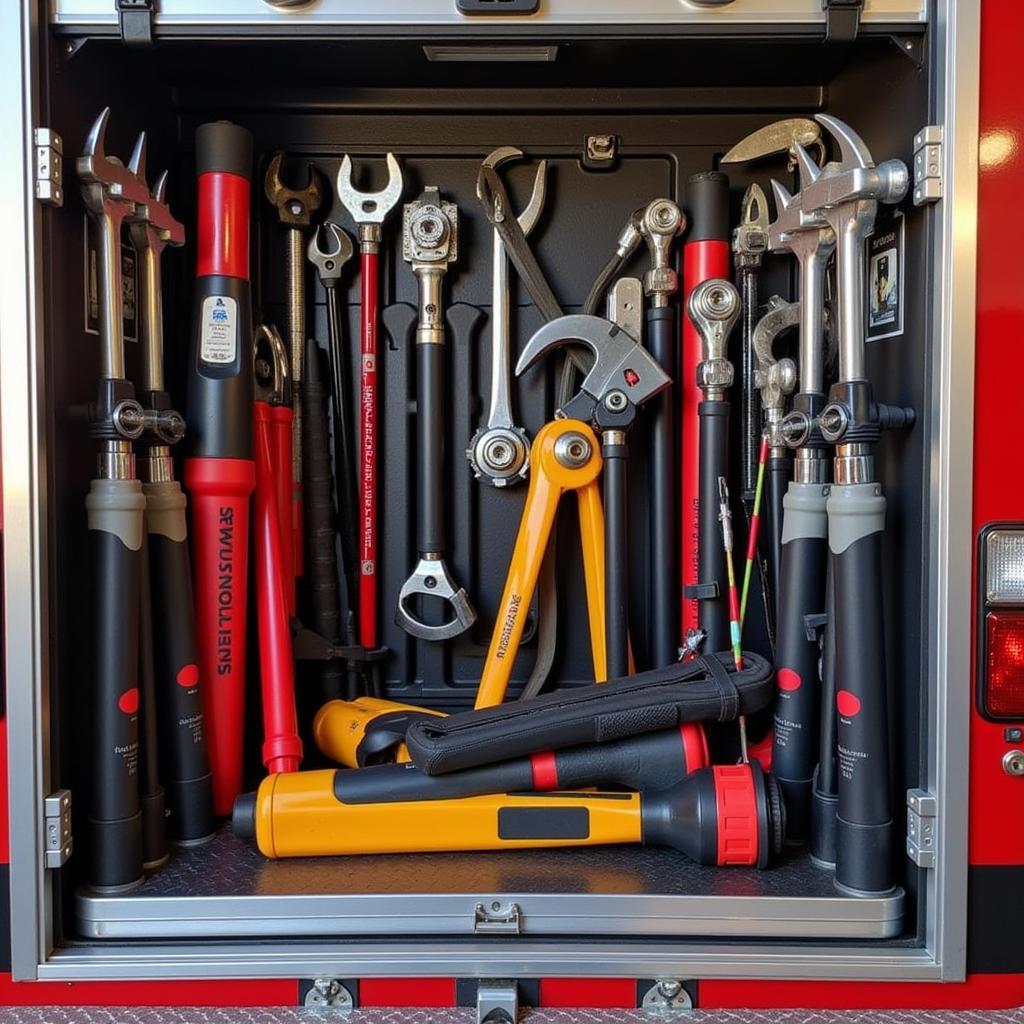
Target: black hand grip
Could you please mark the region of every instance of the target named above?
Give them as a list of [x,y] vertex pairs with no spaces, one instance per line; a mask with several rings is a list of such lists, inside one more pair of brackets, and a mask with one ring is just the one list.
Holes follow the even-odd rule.
[[[675,445],[675,391],[671,386],[650,402],[649,477],[649,609],[650,623],[648,660],[651,668],[670,664],[678,659],[679,641],[678,523],[675,513],[678,469]],[[647,344],[652,356],[671,378],[676,376],[674,311],[670,306],[649,309],[647,316]]]
[[153,619],[159,626],[154,637],[157,707],[159,717],[160,763],[168,807],[167,831],[172,840],[189,845],[211,837],[215,829],[212,801],[212,785],[201,700],[193,591],[185,519],[185,498],[177,482],[143,484],[147,499],[146,517],[152,587],[151,598]]
[[607,667],[606,677],[617,678],[629,675],[629,599],[627,500],[628,449],[623,439],[622,443],[602,443],[602,454],[604,461],[602,476],[605,525],[605,634]]
[[417,380],[416,385],[417,436],[416,451],[416,479],[419,508],[417,522],[417,549],[420,554],[428,552],[443,553],[445,544],[444,513],[444,425],[445,421],[444,368],[445,354],[443,344],[421,343],[416,345]]
[[823,866],[834,867],[836,858],[836,823],[838,783],[836,757],[835,612],[833,571],[830,563],[826,573],[825,625],[821,648],[821,668],[822,688],[819,754],[813,789],[810,849],[813,859]]
[[[788,455],[772,456],[766,461],[763,499],[764,505],[764,523],[759,542],[759,546],[764,555],[767,569],[769,598],[775,606],[768,609],[769,621],[778,621],[781,590],[780,576],[781,568],[784,501],[792,474],[792,458]],[[821,612],[821,605],[814,611]]]
[[251,178],[253,161],[253,137],[247,129],[228,121],[216,121],[200,125],[196,131],[196,158],[197,174],[216,172],[235,174],[247,179]]
[[731,645],[729,620],[727,573],[719,513],[719,476],[728,477],[728,443],[730,406],[728,402],[704,400],[698,406],[699,428],[699,507],[698,530],[698,583],[702,585],[717,584],[717,595],[699,599],[699,625],[706,635],[703,651],[711,653],[729,650]]
[[[302,451],[307,547],[306,573],[313,612],[313,628],[325,639],[333,643],[339,642],[341,635],[338,589],[338,578],[324,386],[322,382],[320,349],[314,340],[307,340],[305,359],[306,367],[302,383]],[[344,672],[340,662],[324,662],[319,668],[323,700],[337,699],[345,693]]]
[[914,425],[916,418],[916,411],[911,407],[901,407],[882,404],[878,404],[877,407],[880,426],[884,429],[908,429]]
[[686,243],[710,240],[728,241],[731,235],[729,216],[730,212],[729,179],[723,172],[707,171],[692,175],[687,179],[685,194],[685,208],[688,224]]

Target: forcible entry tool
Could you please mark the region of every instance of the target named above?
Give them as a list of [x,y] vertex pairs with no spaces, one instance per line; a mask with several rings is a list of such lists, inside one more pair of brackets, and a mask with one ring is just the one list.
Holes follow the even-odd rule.
[[[417,551],[420,559],[399,592],[395,622],[412,635],[427,640],[448,640],[466,632],[477,618],[465,590],[456,584],[443,558],[446,544],[445,508],[445,364],[442,283],[449,264],[456,260],[458,252],[458,210],[454,203],[443,201],[436,187],[428,187],[417,201],[406,205],[403,212],[403,255],[417,277],[419,294],[419,321],[416,334],[417,502]],[[409,603],[416,596],[438,599],[449,605],[453,617],[442,623],[432,624],[416,616]]]
[[[529,469],[529,439],[524,428],[516,424],[512,414],[510,376],[510,303],[507,254],[500,233],[494,230],[492,251],[491,372],[490,400],[486,424],[475,432],[466,453],[476,478],[483,483],[496,487],[513,485],[525,479]],[[524,236],[528,236],[535,226],[543,208],[546,190],[547,161],[541,161],[538,165],[529,202],[517,219]],[[483,162],[485,166],[495,169],[510,161],[523,157],[522,151],[510,146],[494,150]]]
[[388,152],[386,159],[389,178],[387,186],[379,192],[362,192],[354,188],[352,181],[352,159],[347,155],[343,158],[336,181],[337,195],[357,226],[361,265],[360,426],[358,442],[359,458],[359,520],[360,524],[358,622],[360,644],[369,651],[378,648],[377,514],[378,418],[377,381],[378,377],[379,285],[379,257],[383,222],[400,200],[403,188],[402,172],[394,155]]
[[290,363],[290,377],[293,386],[292,477],[293,492],[289,531],[291,536],[289,550],[283,552],[285,560],[283,570],[289,596],[289,607],[294,608],[294,577],[303,575],[303,543],[304,521],[302,506],[302,473],[301,382],[303,378],[303,361],[306,338],[305,233],[311,223],[312,216],[323,202],[323,191],[320,174],[312,164],[307,165],[307,184],[299,190],[288,188],[280,178],[284,154],[278,151],[272,158],[265,173],[264,188],[266,198],[275,209],[287,235],[287,334]]
[[796,150],[803,182],[797,201],[805,214],[820,212],[836,234],[840,376],[819,419],[824,440],[835,445],[834,480],[827,502],[829,545],[834,579],[836,726],[839,767],[836,845],[836,883],[854,894],[879,894],[893,889],[893,827],[882,584],[882,539],[886,503],[874,473],[873,449],[883,428],[910,427],[914,410],[876,404],[865,368],[865,239],[873,229],[878,202],[899,203],[910,187],[906,165],[894,158],[876,166],[865,144],[848,125],[826,114],[816,117],[838,144],[841,158],[819,170],[805,150]]
[[[182,845],[201,843],[213,835],[214,827],[211,778],[202,710],[190,559],[187,544],[186,499],[174,473],[172,448],[185,434],[185,419],[173,409],[164,379],[163,312],[160,268],[163,248],[184,245],[184,226],[173,217],[166,200],[166,171],[157,180],[146,203],[137,205],[129,227],[141,266],[141,337],[142,399],[147,427],[140,441],[148,562],[142,568],[151,585],[143,590],[142,615],[150,604],[155,698],[151,711],[156,720],[156,730],[147,730],[155,749],[142,752],[145,760],[156,756],[155,745],[159,737],[159,766],[166,792],[166,830],[171,839]],[[140,135],[129,169],[146,184],[145,138]],[[163,800],[156,800],[154,810],[161,820],[151,831],[163,831]],[[143,699],[143,715],[151,713]],[[144,827],[147,808],[143,793]]]
[[144,429],[144,413],[125,374],[122,308],[121,230],[124,220],[149,199],[149,189],[116,158],[105,152],[105,136],[110,110],[106,107],[92,126],[76,166],[87,210],[97,225],[101,371],[97,398],[90,415],[90,434],[100,443],[96,477],[90,483],[86,504],[92,560],[94,633],[92,749],[92,797],[89,815],[90,843],[89,884],[103,891],[123,891],[140,883],[143,871],[142,822],[138,776],[139,740],[139,602],[145,499],[136,474],[132,443]]
[[252,169],[252,137],[246,129],[226,121],[200,125],[195,136],[198,185],[197,277],[186,411],[189,446],[183,477],[191,499],[194,585],[200,676],[216,814],[227,815],[241,786],[244,714],[249,524],[249,506],[256,479],[252,454],[252,318],[249,267],[250,182]]

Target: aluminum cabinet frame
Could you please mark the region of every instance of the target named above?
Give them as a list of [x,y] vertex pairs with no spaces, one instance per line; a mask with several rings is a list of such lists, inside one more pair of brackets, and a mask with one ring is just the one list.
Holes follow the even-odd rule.
[[[48,637],[49,633],[47,452],[42,408],[45,328],[41,293],[43,210],[34,197],[33,127],[42,126],[39,33],[45,28],[46,2],[0,5],[3,95],[22,98],[0,108],[4,220],[8,233],[0,262],[0,408],[2,415],[6,640],[10,788],[12,967],[16,979],[259,977],[308,977],[345,971],[348,976],[659,976],[962,980],[965,972],[966,898],[967,727],[970,636],[971,511],[980,5],[930,0],[934,76],[930,120],[944,125],[943,200],[927,209],[932,306],[930,331],[935,350],[930,379],[931,464],[925,506],[929,524],[925,679],[929,697],[926,787],[937,798],[936,868],[926,874],[924,947],[792,946],[780,941],[713,946],[698,941],[630,940],[541,941],[534,938],[413,942],[404,937],[351,941],[167,944],[117,943],[54,947],[52,885],[43,866],[43,798],[50,789]],[[331,29],[393,33],[398,22],[421,27],[429,12],[434,35],[470,38],[479,28],[454,15],[447,0],[406,0],[384,6],[321,0],[310,12],[277,13],[260,0],[225,0],[222,6],[239,14],[235,21],[196,13],[209,0],[164,0],[157,29],[191,36],[235,34],[243,27],[269,35]],[[641,28],[672,21],[688,31],[720,31],[727,13],[736,29],[761,31],[770,26],[821,32],[820,0],[738,0],[726,8],[701,10],[693,1],[647,0],[630,8],[629,20]],[[530,31],[588,22],[581,30],[622,32],[621,5],[549,0],[550,12],[529,19]],[[51,0],[52,15],[70,32],[78,16],[83,32],[115,30],[110,1]],[[865,29],[887,31],[922,22],[922,4],[907,0],[866,0]]]

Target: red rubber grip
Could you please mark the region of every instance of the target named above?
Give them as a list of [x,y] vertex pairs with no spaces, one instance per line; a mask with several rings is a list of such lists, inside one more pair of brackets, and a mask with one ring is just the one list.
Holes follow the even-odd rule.
[[[288,536],[280,517],[280,490],[274,464],[274,433],[282,420],[266,402],[255,402],[254,407],[254,446],[256,461],[256,489],[254,513],[254,533],[256,565],[256,592],[264,737],[262,760],[269,774],[297,771],[301,762],[302,746],[298,733],[294,675],[285,565]],[[285,467],[290,467],[290,445]]]
[[680,553],[683,594],[681,605],[682,637],[698,627],[698,601],[685,598],[685,588],[698,583],[699,485],[699,420],[697,410],[703,396],[697,385],[697,367],[702,357],[700,337],[686,312],[690,294],[703,281],[713,278],[728,278],[730,270],[730,243],[722,240],[701,240],[686,244],[683,249],[683,292],[682,339],[680,370],[680,447],[682,462],[681,489],[681,512],[682,524]]
[[679,728],[683,746],[685,771],[689,774],[710,765],[710,754],[706,734],[703,726],[698,723],[685,722]]
[[[292,514],[292,489],[291,472],[292,450],[293,412],[287,405],[269,406],[269,422],[270,450],[278,523],[290,523]],[[296,599],[294,546],[284,542],[281,547],[281,566],[289,615],[296,615]]]
[[214,813],[221,816],[231,813],[235,797],[241,792],[246,652],[247,580],[249,525],[249,500],[255,485],[255,467],[251,460],[235,459],[196,458],[185,460],[184,480],[190,495],[192,512],[193,576],[202,700],[213,785]]
[[373,649],[378,646],[377,605],[377,416],[378,296],[378,254],[363,252],[361,259],[361,287],[362,321],[360,386],[361,421],[360,426],[360,509],[361,527],[360,556],[359,641],[364,648]]
[[759,858],[757,799],[751,767],[746,764],[713,766],[717,812],[717,862],[719,866],[737,865],[756,866]]
[[224,172],[208,172],[198,176],[197,269],[197,277],[216,275],[249,279],[249,229],[250,183],[248,179],[238,175]]

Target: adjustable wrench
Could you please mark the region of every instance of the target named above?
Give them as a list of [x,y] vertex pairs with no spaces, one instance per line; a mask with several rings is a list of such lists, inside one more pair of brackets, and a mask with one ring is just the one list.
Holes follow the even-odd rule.
[[292,396],[294,424],[292,447],[292,471],[293,493],[291,524],[291,552],[285,552],[285,579],[303,575],[303,521],[302,500],[301,407],[300,390],[304,349],[306,338],[305,308],[306,300],[305,275],[304,230],[310,226],[312,214],[322,205],[323,193],[320,175],[312,164],[308,164],[308,180],[304,188],[297,190],[287,188],[281,180],[280,172],[284,154],[278,151],[268,166],[264,182],[265,193],[268,200],[277,210],[280,221],[287,229],[287,332],[293,390]]
[[378,264],[383,221],[402,196],[403,184],[401,169],[394,155],[388,152],[386,159],[389,175],[388,185],[376,193],[360,192],[352,186],[352,159],[347,155],[343,158],[336,180],[337,195],[357,226],[361,260],[361,302],[362,320],[360,376],[360,425],[359,518],[361,535],[359,549],[360,582],[358,602],[359,614],[359,643],[371,651],[378,646],[377,607],[377,405],[377,372],[379,314]]
[[[464,589],[455,584],[444,561],[445,532],[444,525],[444,330],[442,282],[448,266],[458,255],[458,207],[442,200],[437,187],[427,187],[419,199],[403,208],[403,255],[417,277],[419,293],[419,320],[416,339],[417,363],[416,381],[418,530],[417,543],[419,562],[400,590],[395,622],[412,635],[426,640],[449,640],[468,630],[477,617]],[[450,605],[455,616],[443,624],[429,624],[415,617],[407,604],[415,594],[441,599]]]
[[[509,371],[510,343],[508,261],[504,241],[496,229],[493,238],[493,257],[491,338],[492,344],[490,404],[486,425],[475,432],[466,453],[476,478],[488,486],[503,487],[516,484],[525,478],[529,469],[529,438],[524,428],[515,424],[512,416]],[[535,226],[545,202],[547,161],[541,161],[537,168],[533,189],[529,203],[517,219],[524,237],[528,236]],[[483,166],[495,169],[508,162],[523,157],[522,151],[510,146],[494,150],[483,162]]]

